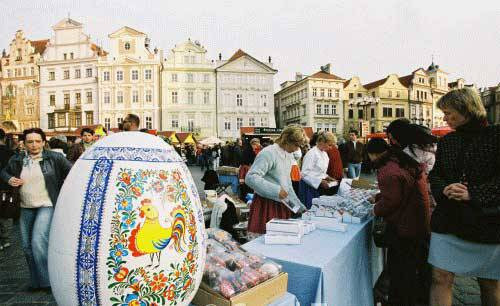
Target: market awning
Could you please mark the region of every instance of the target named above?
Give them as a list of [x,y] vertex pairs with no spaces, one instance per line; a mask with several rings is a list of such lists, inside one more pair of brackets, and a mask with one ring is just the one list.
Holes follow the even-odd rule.
[[192,133],[176,133],[176,137],[177,137],[180,143],[196,144],[196,141]]
[[218,138],[214,136],[210,136],[212,137],[209,137],[198,142],[204,145],[210,145],[219,144],[223,142],[223,141]]
[[443,126],[441,127],[437,127],[432,129],[431,131],[433,135],[442,137],[451,132],[455,130],[452,129],[448,126]]
[[366,135],[367,140],[368,139],[375,138],[380,138],[384,139],[388,137],[387,136],[386,133],[382,132],[378,133],[371,133]]
[[180,142],[176,135],[175,131],[161,131],[157,133],[159,135],[157,136],[162,136],[170,140],[171,144],[172,143],[178,144]]

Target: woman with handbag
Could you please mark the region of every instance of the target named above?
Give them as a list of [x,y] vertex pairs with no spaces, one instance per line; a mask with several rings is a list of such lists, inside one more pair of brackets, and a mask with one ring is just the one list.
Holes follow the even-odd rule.
[[426,177],[420,164],[399,149],[392,148],[382,139],[371,139],[366,147],[369,158],[378,170],[377,177],[380,192],[375,198],[374,215],[385,218],[386,224],[385,240],[388,250],[387,265],[390,279],[389,298],[389,305],[415,305],[417,296],[415,288],[417,284],[417,270],[419,247],[424,240],[430,235],[430,218],[429,197],[427,192]]
[[437,203],[431,222],[432,231],[429,255],[429,263],[433,266],[431,292],[431,305],[447,306],[452,304],[452,290],[455,274],[476,277],[480,285],[482,305],[500,305],[500,153],[500,126],[488,126],[486,119],[486,112],[477,93],[468,88],[451,91],[442,97],[436,105],[444,112],[444,120],[454,131],[443,137],[438,144],[436,155],[436,162],[429,176],[432,192]]
[[21,204],[20,228],[23,250],[27,260],[31,279],[31,286],[33,290],[39,289],[50,290],[47,262],[49,233],[53,213],[61,187],[72,165],[62,154],[48,150],[44,150],[46,139],[44,132],[38,128],[32,128],[23,131],[27,154],[14,155],[0,174],[1,178],[11,186],[19,189]]

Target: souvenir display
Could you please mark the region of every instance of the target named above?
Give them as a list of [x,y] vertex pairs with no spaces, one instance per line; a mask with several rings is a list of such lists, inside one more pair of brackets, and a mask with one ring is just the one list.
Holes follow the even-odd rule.
[[206,253],[205,231],[202,208],[195,184],[188,169],[174,149],[159,138],[141,132],[122,132],[104,138],[85,151],[81,158],[74,165],[61,190],[52,222],[49,245],[49,269],[53,295],[59,305],[109,305],[113,306],[130,305],[188,305],[194,296],[202,279]]
[[203,278],[203,282],[211,288],[225,297],[230,298],[235,295],[245,291],[265,281],[278,275],[281,271],[281,266],[276,263],[261,256],[247,252],[241,248],[239,244],[231,238],[230,234],[222,230],[210,228],[206,230],[208,235],[207,248],[207,258]]

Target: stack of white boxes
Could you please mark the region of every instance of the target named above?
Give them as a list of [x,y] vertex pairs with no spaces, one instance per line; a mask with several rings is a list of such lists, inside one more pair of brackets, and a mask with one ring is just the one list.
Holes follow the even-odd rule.
[[291,219],[271,219],[266,225],[265,244],[302,244],[302,237],[315,229],[314,224],[305,220]]

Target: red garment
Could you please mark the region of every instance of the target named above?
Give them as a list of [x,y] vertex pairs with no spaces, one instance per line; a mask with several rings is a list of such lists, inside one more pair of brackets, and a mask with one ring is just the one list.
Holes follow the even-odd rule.
[[333,146],[327,151],[327,152],[329,159],[329,165],[327,170],[327,174],[331,177],[339,181],[343,178],[343,166],[341,157],[340,152],[337,147]]
[[263,234],[266,232],[266,223],[274,218],[287,219],[291,217],[291,212],[286,206],[282,204],[266,198],[261,197],[257,194],[254,195],[250,209],[248,224],[248,232]]
[[242,179],[244,183],[244,181],[249,170],[250,170],[250,166],[246,165],[241,165],[239,169],[239,179],[241,183]]
[[386,164],[380,167],[377,174],[378,184],[380,191],[377,195],[374,210],[375,215],[384,217],[387,222],[396,226],[398,233],[401,237],[427,237],[430,233],[430,207],[426,174],[423,172],[419,180],[415,182],[415,179],[405,170],[400,167],[397,162],[393,160],[389,160]]
[[294,182],[299,182],[301,179],[301,174],[299,166],[297,164],[293,164],[291,170],[291,180]]

